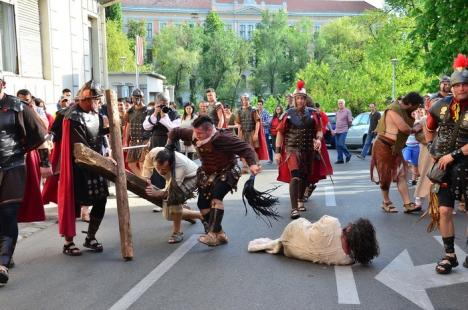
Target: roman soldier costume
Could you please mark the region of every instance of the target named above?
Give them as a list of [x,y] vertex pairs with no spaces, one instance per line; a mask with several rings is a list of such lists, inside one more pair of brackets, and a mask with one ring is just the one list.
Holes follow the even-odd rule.
[[[22,102],[16,97],[3,93],[4,81],[0,77],[0,113],[0,287],[8,282],[8,270],[18,237],[17,214],[25,192],[25,181],[26,177],[25,162],[25,153],[42,145],[46,141],[47,133],[40,118],[32,108]],[[40,167],[50,167],[47,149],[39,149]],[[30,220],[35,220],[31,216]]]
[[[193,129],[179,128],[175,128],[169,132],[169,138],[168,142],[170,145],[174,141],[182,140],[193,143],[201,161],[201,166],[198,170],[197,175],[197,185],[199,193],[198,198],[198,206],[204,217],[204,223],[207,234],[203,236],[206,240],[200,241],[211,246],[222,244],[227,242],[227,238],[223,232],[221,224],[224,212],[224,209],[216,207],[213,200],[222,201],[225,195],[229,192],[236,190],[241,173],[239,166],[237,164],[237,156],[244,158],[249,166],[256,164],[255,153],[251,146],[234,135],[229,131],[223,129],[219,130],[213,129],[213,135],[204,141],[195,140],[193,134]],[[213,241],[207,237],[210,232],[214,233],[219,237]]]
[[[299,211],[304,211],[306,210],[303,204],[305,188],[309,183],[317,182],[317,179],[326,178],[326,172],[322,177],[320,171],[327,171],[326,166],[322,169],[316,168],[324,165],[321,160],[320,149],[318,152],[314,150],[314,139],[322,140],[322,129],[320,116],[316,110],[305,106],[304,101],[304,107],[300,108],[295,107],[288,109],[278,127],[278,132],[283,138],[281,146],[276,146],[276,153],[281,155],[281,160],[279,164],[279,172],[278,181],[289,183],[290,197],[292,210],[291,217],[293,219],[300,217]],[[296,89],[294,93],[294,97],[301,96],[305,98],[307,96],[303,81],[299,81]]]
[[[135,104],[127,111],[126,121],[129,127],[129,146],[143,145],[147,143],[149,138],[147,134],[145,136],[145,131],[143,127],[143,123],[147,115],[147,108],[143,103],[140,107]],[[133,149],[129,149],[127,154],[126,161],[129,162],[139,162],[144,161],[144,158],[146,150],[145,148],[137,148]],[[132,97],[142,97],[143,93],[139,89],[135,89],[132,93]]]
[[[213,104],[209,103],[207,109],[207,114],[211,119],[215,125],[216,127],[219,122],[218,112],[219,110],[223,111],[223,105],[221,102],[217,102]],[[226,122],[224,122],[224,125],[226,125]]]
[[[108,183],[102,176],[77,165],[73,159],[73,144],[80,143],[103,155],[104,135],[108,134],[109,129],[104,127],[103,118],[93,109],[87,111],[79,103],[67,109],[64,115],[62,130],[61,145],[60,177],[58,188],[58,200],[59,232],[67,239],[71,239],[76,235],[75,218],[79,216],[81,205],[93,205],[90,215],[90,221],[84,246],[96,251],[102,251],[102,245],[96,241],[95,236],[104,216],[108,193]],[[84,85],[80,92],[80,100],[99,99],[102,95],[102,90],[99,84],[92,80]],[[70,255],[80,253],[74,250],[70,246],[64,245],[64,253]]]
[[[450,209],[454,207],[455,200],[468,200],[468,155],[465,154],[468,141],[468,99],[464,90],[468,84],[468,57],[460,53],[455,60],[453,66],[455,70],[451,76],[451,82],[453,94],[443,98],[433,104],[429,111],[426,124],[428,132],[428,138],[433,138],[433,141],[428,141],[429,151],[436,162],[427,176],[437,185],[433,187],[429,212],[433,216],[429,229],[438,226],[441,233],[446,255],[436,264],[436,272],[440,274],[448,274],[458,263],[454,247],[454,224]],[[468,268],[468,255],[465,259],[464,266]],[[437,166],[441,173],[432,173],[437,171]],[[438,211],[443,208],[443,212]]]

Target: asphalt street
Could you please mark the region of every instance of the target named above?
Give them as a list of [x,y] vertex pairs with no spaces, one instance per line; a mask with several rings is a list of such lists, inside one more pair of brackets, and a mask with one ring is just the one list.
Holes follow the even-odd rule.
[[[223,226],[230,240],[227,245],[211,248],[196,242],[196,235],[202,233],[202,225],[184,223],[185,239],[181,245],[167,245],[172,224],[151,211],[152,206],[144,200],[131,195],[130,204],[135,257],[133,261],[126,262],[121,259],[115,196],[109,199],[107,213],[97,237],[104,246],[104,252],[100,254],[83,251],[82,257],[69,257],[61,254],[62,246],[54,216],[56,209],[51,208],[46,211],[53,217],[46,223],[22,225],[21,233],[24,238],[19,242],[15,256],[16,267],[11,270],[11,279],[7,286],[0,288],[0,310],[48,309],[309,309],[467,309],[468,270],[460,264],[451,275],[444,276],[434,274],[435,263],[442,255],[442,247],[437,239],[438,232],[426,233],[427,219],[418,222],[418,215],[403,214],[402,203],[396,191],[392,190],[392,200],[400,208],[398,214],[384,214],[380,208],[381,199],[378,186],[369,181],[369,158],[362,161],[354,156],[349,163],[335,166],[334,184],[329,180],[322,181],[305,206],[309,209],[301,215],[313,222],[325,214],[337,217],[343,225],[360,217],[368,217],[376,227],[381,253],[369,266],[355,265],[351,267],[336,268],[264,253],[247,253],[247,245],[250,240],[261,237],[277,238],[289,221],[288,185],[281,185],[274,193],[281,199],[278,208],[282,217],[270,227],[256,217],[250,210],[246,216],[239,192],[227,196]],[[457,249],[460,263],[465,259],[467,216],[459,212],[455,217]],[[275,165],[265,164],[263,173],[257,177],[256,187],[263,190],[277,185]],[[79,231],[87,229],[85,224],[77,221]],[[75,239],[79,245],[84,241],[84,234]],[[248,176],[244,176],[239,183],[240,190]],[[330,150],[332,161],[337,156]],[[196,203],[190,202],[190,206],[196,209]]]

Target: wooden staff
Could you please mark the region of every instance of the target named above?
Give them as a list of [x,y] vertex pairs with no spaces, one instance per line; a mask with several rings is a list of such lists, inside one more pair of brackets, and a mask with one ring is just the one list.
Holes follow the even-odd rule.
[[112,151],[112,155],[117,164],[117,173],[115,183],[118,218],[119,222],[119,227],[121,242],[121,253],[124,260],[132,260],[133,256],[133,247],[129,208],[125,167],[122,146],[121,126],[116,93],[109,89],[106,92],[106,98],[110,129],[110,143]]

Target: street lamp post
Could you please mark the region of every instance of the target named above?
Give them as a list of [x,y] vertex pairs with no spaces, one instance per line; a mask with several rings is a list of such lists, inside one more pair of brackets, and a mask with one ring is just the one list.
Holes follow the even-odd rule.
[[395,100],[396,96],[395,97],[396,89],[396,65],[398,61],[395,57],[394,59],[391,59],[392,67],[392,100]]

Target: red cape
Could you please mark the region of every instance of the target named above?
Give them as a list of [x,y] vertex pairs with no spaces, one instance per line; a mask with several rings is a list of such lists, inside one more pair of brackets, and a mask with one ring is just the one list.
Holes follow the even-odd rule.
[[26,222],[45,221],[45,216],[44,205],[41,194],[40,186],[41,182],[40,163],[40,159],[37,150],[32,150],[26,153],[26,179],[24,196],[17,217],[19,222]]
[[63,122],[61,147],[60,176],[58,186],[58,209],[59,231],[60,234],[67,237],[74,237],[76,234],[76,229],[75,224],[76,214],[74,191],[73,169],[72,162],[72,145],[70,137],[71,128],[71,121],[68,119],[64,119]]
[[[308,172],[308,181],[313,184],[317,183],[320,179],[326,179],[327,175],[333,175],[333,170],[332,166],[330,162],[328,151],[324,139],[321,139],[321,148],[320,152],[321,158],[320,160],[315,160],[313,164]],[[277,180],[282,182],[289,183],[291,179],[291,175],[286,162],[287,156],[285,149],[284,141],[283,141],[281,158],[281,162],[278,168],[278,176]],[[287,118],[287,112],[283,118],[281,123],[280,123],[279,127],[283,128],[286,124]],[[313,117],[318,121],[317,115],[314,112]],[[323,115],[321,115],[321,119],[323,123]]]
[[263,126],[261,123],[258,135],[259,147],[255,149],[256,152],[259,160],[270,160],[268,152],[268,149],[264,131]]
[[44,204],[48,204],[51,202],[58,203],[57,194],[58,196],[58,190],[59,174],[55,174],[58,167],[60,156],[60,151],[61,143],[54,143],[53,149],[51,153],[50,160],[51,164],[54,174],[46,179],[42,192],[42,197]]

